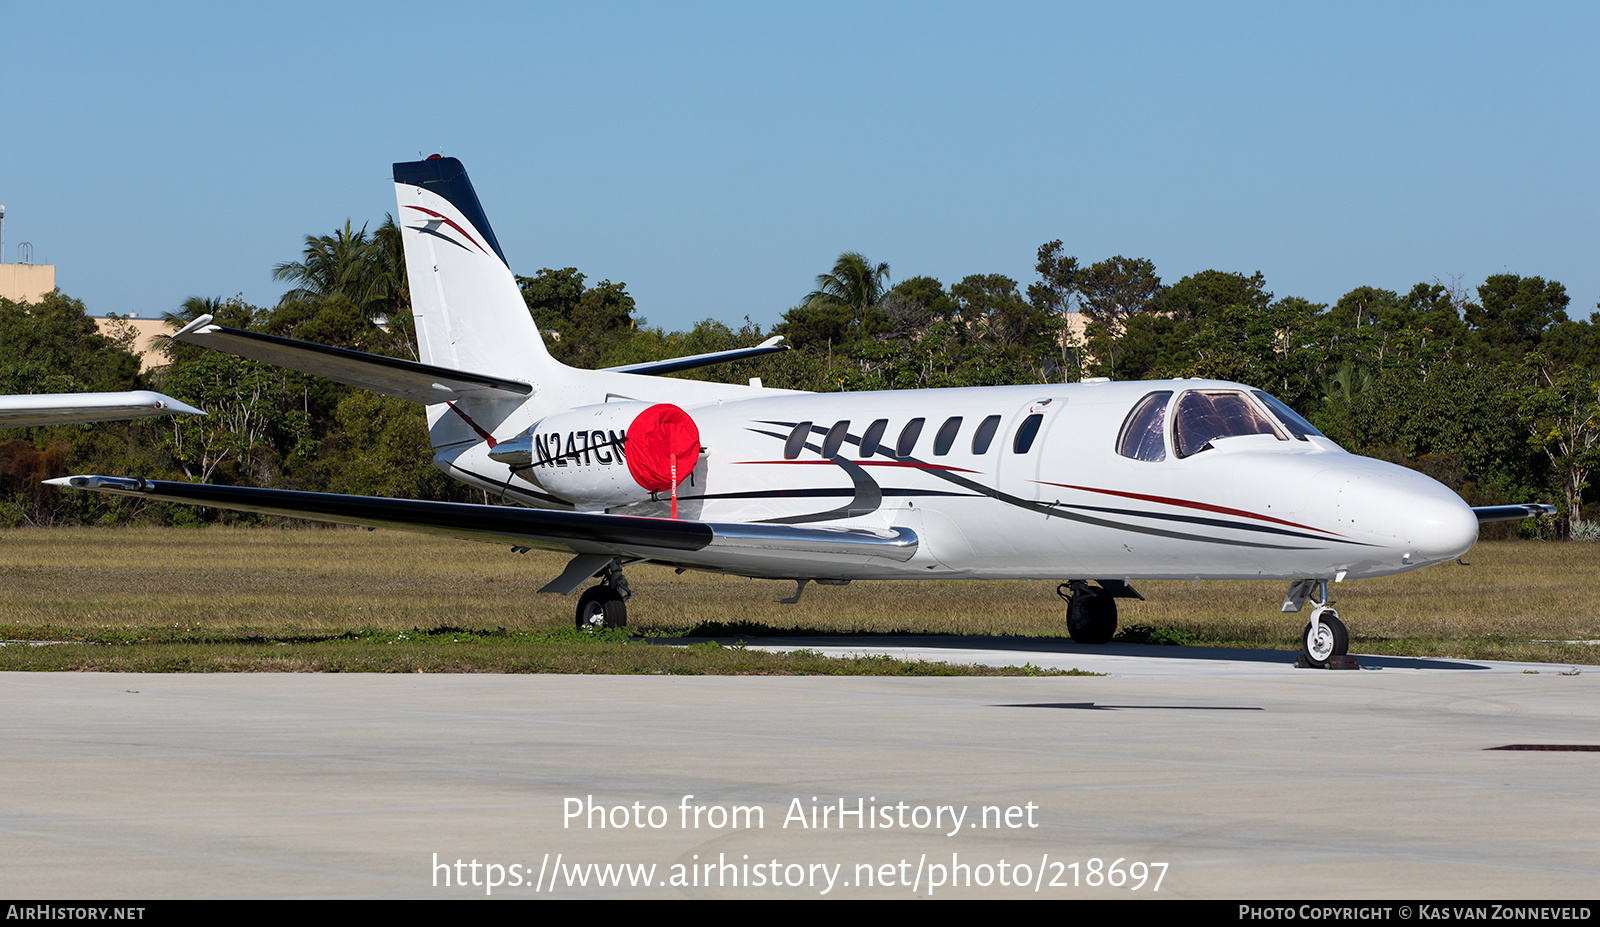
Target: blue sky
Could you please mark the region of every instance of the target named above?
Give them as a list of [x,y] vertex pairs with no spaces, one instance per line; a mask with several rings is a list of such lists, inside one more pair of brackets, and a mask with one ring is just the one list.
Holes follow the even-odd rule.
[[677,330],[704,318],[772,325],[848,249],[890,264],[893,278],[1003,273],[1027,287],[1039,244],[1059,237],[1085,264],[1117,254],[1151,258],[1165,282],[1205,269],[1264,273],[1272,292],[1329,303],[1359,284],[1402,290],[1436,278],[1474,287],[1492,273],[1535,275],[1564,282],[1581,319],[1599,299],[1600,4],[1346,3],[880,3],[228,4],[4,3],[0,83],[0,202],[6,206],[6,261],[31,240],[36,262],[58,264],[58,284],[95,312],[163,313],[190,296],[233,296],[270,306],[287,287],[270,280],[273,264],[299,259],[305,236],[381,220],[394,209],[389,164],[440,150],[465,162],[504,250],[518,273],[574,265],[592,280],[625,281],[649,323]]

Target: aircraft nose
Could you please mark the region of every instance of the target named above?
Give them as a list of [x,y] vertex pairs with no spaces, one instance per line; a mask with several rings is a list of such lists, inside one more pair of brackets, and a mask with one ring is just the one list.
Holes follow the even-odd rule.
[[1456,493],[1423,474],[1395,465],[1370,460],[1357,471],[1345,471],[1348,478],[1339,506],[1342,523],[1367,534],[1396,552],[1405,566],[1421,566],[1455,559],[1471,549],[1478,537],[1478,522],[1475,514]]
[[1413,542],[1416,557],[1428,562],[1441,562],[1457,558],[1470,550],[1477,541],[1479,524],[1476,515],[1456,494],[1446,489],[1447,498],[1436,498],[1419,505],[1414,515]]

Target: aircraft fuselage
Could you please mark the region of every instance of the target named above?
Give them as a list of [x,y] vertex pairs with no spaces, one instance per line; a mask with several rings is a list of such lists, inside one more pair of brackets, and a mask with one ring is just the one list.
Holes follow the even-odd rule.
[[[1254,390],[1241,384],[1206,380],[1115,382],[883,392],[812,394],[773,391],[751,398],[707,398],[729,388],[714,384],[626,376],[585,406],[577,396],[546,407],[538,395],[502,423],[501,441],[528,430],[540,441],[533,466],[512,468],[489,458],[490,445],[444,407],[435,407],[435,431],[465,436],[443,441],[435,462],[453,476],[527,504],[666,518],[672,510],[668,492],[638,501],[569,503],[549,492],[586,471],[627,477],[617,428],[544,429],[539,424],[575,407],[594,408],[607,398],[674,401],[694,419],[703,452],[677,491],[678,516],[696,521],[912,530],[920,542],[915,557],[845,568],[830,564],[795,571],[816,578],[1045,578],[1084,576],[1129,579],[1337,579],[1386,575],[1455,559],[1476,542],[1478,520],[1454,492],[1413,470],[1347,453],[1319,434],[1297,435]],[[1178,409],[1187,395],[1242,397],[1266,423],[1267,433],[1224,435],[1179,457]],[[1134,409],[1152,396],[1159,417],[1159,460],[1134,457],[1125,438]],[[747,572],[766,576],[770,563]]]

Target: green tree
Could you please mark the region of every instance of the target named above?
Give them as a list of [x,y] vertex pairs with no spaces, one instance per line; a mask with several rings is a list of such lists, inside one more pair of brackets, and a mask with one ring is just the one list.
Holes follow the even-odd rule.
[[542,269],[533,277],[516,277],[523,297],[539,329],[550,334],[545,342],[556,359],[573,366],[591,368],[605,365],[605,358],[615,352],[635,334],[635,301],[626,291],[626,284],[604,280],[594,287],[585,287],[583,274],[571,267],[558,270]]
[[1566,309],[1570,301],[1562,284],[1540,278],[1504,274],[1491,276],[1478,289],[1481,304],[1465,306],[1465,321],[1475,330],[1490,356],[1500,361],[1514,361],[1538,347],[1544,332],[1566,318]]
[[1582,493],[1589,485],[1589,476],[1600,463],[1600,387],[1589,373],[1576,367],[1554,370],[1542,355],[1529,353],[1521,365],[1521,384],[1515,391],[1519,411],[1529,433],[1531,446],[1546,456],[1563,498],[1563,516],[1569,531],[1572,522],[1581,517]]
[[255,308],[244,303],[241,297],[229,298],[192,296],[185,300],[178,309],[163,314],[163,321],[174,330],[179,329],[203,315],[211,315],[214,323],[222,326],[243,329],[249,328],[257,314]]
[[1259,271],[1248,277],[1238,273],[1220,271],[1212,269],[1184,277],[1174,284],[1163,289],[1151,300],[1150,311],[1169,313],[1180,319],[1188,320],[1205,318],[1218,310],[1229,307],[1243,307],[1257,312],[1266,310],[1272,302],[1273,294],[1265,290],[1265,276]]
[[294,406],[296,397],[285,382],[291,374],[268,365],[209,350],[199,349],[180,357],[164,371],[162,387],[207,410],[208,416],[177,416],[170,423],[163,444],[188,480],[203,482],[219,481],[270,486],[279,472],[285,446],[310,458],[315,450],[298,445],[311,443],[312,414]]
[[1070,369],[1078,367],[1078,359],[1068,342],[1067,336],[1069,315],[1073,310],[1083,272],[1076,257],[1063,254],[1064,248],[1062,241],[1058,239],[1039,246],[1035,270],[1041,276],[1039,281],[1029,286],[1027,293],[1029,302],[1040,311],[1056,317],[1062,369]]
[[470,501],[471,490],[434,467],[424,408],[415,403],[362,390],[352,390],[339,401],[328,437],[319,444],[318,458],[311,469],[315,479],[331,492],[399,498],[418,498],[445,501]]
[[1188,374],[1247,383],[1271,391],[1292,406],[1305,408],[1326,361],[1325,347],[1310,333],[1324,307],[1293,296],[1265,305],[1212,305],[1200,307],[1189,342],[1192,358]]
[[126,346],[100,332],[94,319],[89,317],[82,302],[63,295],[59,289],[32,303],[0,299],[0,393],[32,394],[41,393],[119,391],[139,386],[139,360]]
[[783,322],[775,329],[797,347],[812,348],[822,345],[829,351],[846,348],[852,343],[870,335],[882,327],[876,308],[887,294],[886,285],[889,279],[889,265],[885,263],[874,264],[858,252],[847,252],[840,255],[830,273],[818,275],[815,289],[807,295],[802,303],[785,314]]
[[1130,318],[1149,309],[1161,290],[1161,282],[1152,262],[1147,259],[1131,259],[1119,255],[1093,264],[1079,276],[1078,289],[1081,310],[1088,318],[1089,347],[1101,368],[1110,371],[1117,369],[1119,344]]
[[949,289],[957,303],[969,350],[969,365],[982,372],[976,374],[976,385],[995,385],[1010,383],[1059,381],[1062,372],[1057,353],[1060,319],[1051,312],[1026,301],[1018,291],[1017,282],[1001,274],[968,275]]
[[887,263],[872,264],[862,253],[848,252],[839,256],[831,272],[817,277],[817,289],[808,294],[806,304],[827,303],[838,304],[850,310],[858,326],[866,324],[868,310],[877,305],[885,294],[890,271]]
[[332,235],[307,236],[302,261],[277,264],[273,278],[295,284],[281,299],[269,318],[260,320],[268,333],[412,359],[418,357],[400,229],[388,215],[383,225],[369,238],[365,226],[355,231],[350,221]]
[[348,219],[342,230],[336,230],[333,235],[307,236],[303,261],[280,263],[274,267],[273,279],[296,284],[280,299],[280,304],[301,301],[310,301],[339,295],[358,305],[373,299],[378,275],[377,256],[364,226],[358,231],[352,230],[352,223]]

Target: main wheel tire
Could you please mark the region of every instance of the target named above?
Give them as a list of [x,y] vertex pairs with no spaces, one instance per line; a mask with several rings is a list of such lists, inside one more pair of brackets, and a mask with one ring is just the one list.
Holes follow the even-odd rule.
[[597,585],[585,591],[578,601],[576,612],[576,628],[588,631],[623,628],[627,625],[626,605],[621,595],[609,585]]
[[1345,656],[1348,652],[1348,631],[1333,609],[1325,609],[1320,613],[1316,624],[1317,632],[1313,636],[1313,626],[1309,621],[1303,633],[1303,655],[1308,662],[1317,667],[1325,667],[1336,657]]
[[1105,644],[1111,640],[1116,630],[1117,614],[1115,599],[1109,595],[1095,593],[1087,589],[1073,594],[1068,611],[1068,629],[1073,641],[1084,644]]

